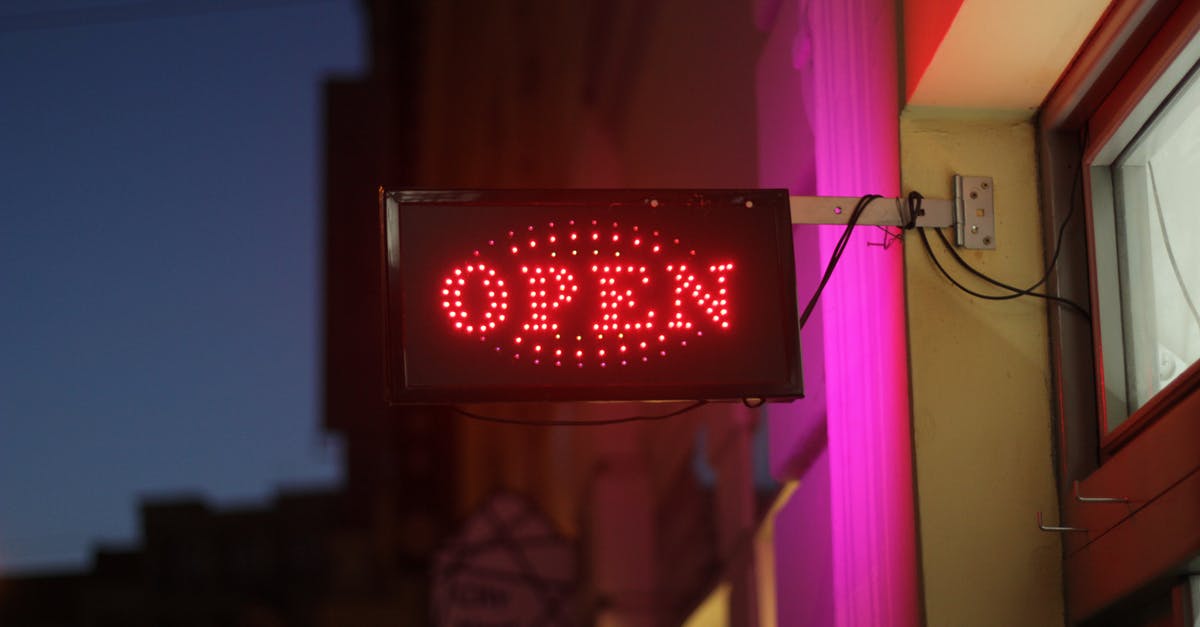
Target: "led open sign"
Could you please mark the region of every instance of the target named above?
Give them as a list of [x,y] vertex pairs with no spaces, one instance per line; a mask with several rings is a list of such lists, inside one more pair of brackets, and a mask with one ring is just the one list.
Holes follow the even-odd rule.
[[[729,318],[732,261],[702,267],[695,250],[683,251],[680,241],[634,224],[623,231],[619,222],[600,224],[598,219],[582,222],[570,218],[563,224],[552,222],[507,232],[506,238],[488,240],[487,248],[473,250],[470,260],[446,273],[440,292],[449,327],[519,361],[523,355],[535,365],[583,367],[587,364],[625,366],[667,355],[667,348],[686,347],[689,339],[702,337],[705,329],[731,334]],[[489,263],[482,260],[485,256],[502,260]]]
[[393,402],[547,400],[793,398],[801,394],[790,220],[785,190],[722,191],[505,191],[405,191],[385,193],[383,200],[388,317],[389,380]]

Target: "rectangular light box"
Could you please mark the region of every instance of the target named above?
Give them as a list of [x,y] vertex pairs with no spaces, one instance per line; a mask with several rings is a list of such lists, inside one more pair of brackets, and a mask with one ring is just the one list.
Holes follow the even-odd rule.
[[385,270],[387,369],[391,403],[538,401],[790,399],[802,396],[799,337],[790,216],[787,190],[521,190],[453,191],[381,191]]

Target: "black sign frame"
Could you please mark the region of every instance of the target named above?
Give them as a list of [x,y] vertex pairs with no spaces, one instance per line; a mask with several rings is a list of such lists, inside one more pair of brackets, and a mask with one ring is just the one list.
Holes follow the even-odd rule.
[[[386,353],[385,371],[389,404],[548,401],[791,400],[803,396],[791,220],[786,189],[723,190],[669,189],[635,190],[380,190],[379,205]],[[608,363],[574,364],[582,375],[566,374],[568,369],[530,368],[531,357],[514,353],[514,366],[488,367],[465,353],[446,359],[428,345],[428,337],[440,328],[417,303],[425,303],[430,291],[418,269],[440,276],[447,272],[446,262],[432,261],[444,247],[431,245],[461,225],[502,216],[497,223],[545,225],[546,216],[600,217],[601,221],[638,221],[664,230],[684,232],[680,259],[696,259],[698,254],[689,244],[719,242],[756,262],[731,275],[731,284],[742,286],[741,302],[750,302],[741,326],[752,337],[745,350],[730,350],[730,340],[709,349],[709,354],[696,349],[697,360],[675,357],[675,367],[659,365],[597,368]],[[524,246],[519,227],[499,230],[489,242]],[[461,259],[479,258],[483,239],[452,242],[449,247],[462,247]],[[682,241],[667,233],[663,242],[678,244]],[[700,251],[696,265],[707,263]]]

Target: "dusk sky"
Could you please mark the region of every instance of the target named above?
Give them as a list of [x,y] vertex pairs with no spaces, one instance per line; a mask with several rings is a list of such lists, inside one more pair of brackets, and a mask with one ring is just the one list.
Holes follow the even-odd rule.
[[321,81],[332,74],[353,75],[364,69],[363,23],[356,0],[265,2],[261,0],[20,0],[0,3],[0,368],[0,572],[86,565],[95,541],[137,542],[137,504],[143,496],[195,494],[222,505],[266,500],[280,487],[331,484],[339,479],[340,448],[318,429]]

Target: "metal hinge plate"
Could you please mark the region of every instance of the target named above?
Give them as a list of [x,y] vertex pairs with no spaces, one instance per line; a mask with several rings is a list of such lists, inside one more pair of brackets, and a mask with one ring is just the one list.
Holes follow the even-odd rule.
[[992,177],[955,175],[955,203],[957,244],[968,249],[995,250],[996,244],[993,193],[994,189]]

